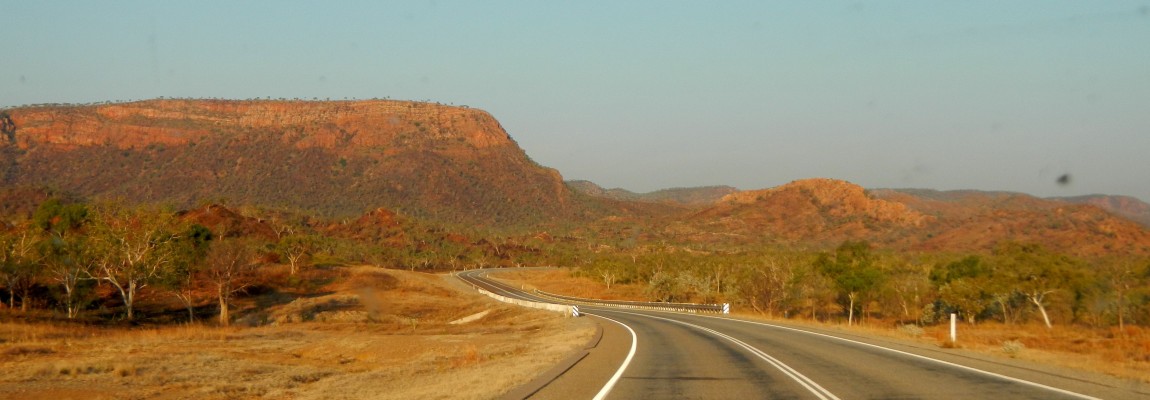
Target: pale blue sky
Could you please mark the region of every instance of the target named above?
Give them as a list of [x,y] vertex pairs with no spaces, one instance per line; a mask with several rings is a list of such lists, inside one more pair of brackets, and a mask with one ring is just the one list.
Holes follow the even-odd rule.
[[[1150,200],[1150,1],[871,1],[855,2],[535,1],[411,2],[187,1],[93,2],[0,0],[0,107],[47,102],[80,102],[175,97],[394,98],[467,105],[490,111],[536,162],[559,170],[566,179],[587,179],[605,186],[647,191],[670,187],[726,184],[745,189],[767,188],[805,177],[839,177],[868,187],[1009,190],[1049,197],[1095,193],[1132,195]],[[1068,186],[1054,182],[1066,172],[1074,178]]]

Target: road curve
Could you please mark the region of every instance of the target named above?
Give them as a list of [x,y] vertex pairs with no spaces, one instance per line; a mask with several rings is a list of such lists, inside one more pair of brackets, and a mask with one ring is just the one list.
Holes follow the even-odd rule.
[[[602,388],[619,364],[604,365],[608,359],[623,363],[618,344],[626,333],[618,328],[608,329],[608,324],[621,323],[635,332],[635,357],[607,395],[607,399],[675,399],[679,398],[722,399],[902,399],[915,398],[938,399],[1037,399],[1146,398],[1150,394],[1139,388],[1123,388],[1073,380],[1028,369],[998,363],[964,359],[939,351],[937,355],[920,355],[921,351],[891,348],[773,324],[754,322],[716,316],[581,306],[582,311],[592,316],[611,319],[600,321],[604,328],[604,340],[613,349],[614,355],[592,354],[554,381],[550,386],[585,389],[576,392],[540,390],[531,398],[590,398]],[[541,302],[547,301],[497,281],[483,277],[484,272],[470,272],[460,279],[506,296]]]

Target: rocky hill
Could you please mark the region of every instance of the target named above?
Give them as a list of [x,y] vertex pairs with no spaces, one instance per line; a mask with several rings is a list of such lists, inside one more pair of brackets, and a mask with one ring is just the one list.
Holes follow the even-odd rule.
[[355,217],[380,207],[430,220],[457,224],[499,226],[577,219],[580,212],[557,171],[534,164],[490,114],[481,110],[407,101],[281,101],[151,100],[138,102],[76,106],[38,106],[4,110],[0,118],[0,181],[6,186],[44,186],[84,196],[167,203],[186,208],[207,200],[307,210],[331,217]]
[[836,244],[844,240],[865,239],[880,243],[890,243],[931,222],[932,218],[909,209],[903,204],[873,198],[861,187],[845,181],[829,179],[807,179],[768,189],[737,192],[724,197],[715,205],[692,215],[685,220],[687,225],[702,231],[727,236],[735,235],[750,239],[761,238],[770,241],[789,244],[808,243],[827,245]]
[[808,179],[769,189],[739,192],[726,196],[717,204],[692,215],[668,229],[672,234],[690,241],[723,241],[766,242],[790,245],[833,246],[845,240],[866,240],[883,247],[919,251],[989,251],[1003,241],[1037,243],[1070,254],[1092,256],[1118,252],[1150,254],[1150,231],[1135,222],[1111,214],[1093,205],[1074,204],[1013,193],[966,191],[944,192],[929,190],[867,190],[848,182],[830,179]]

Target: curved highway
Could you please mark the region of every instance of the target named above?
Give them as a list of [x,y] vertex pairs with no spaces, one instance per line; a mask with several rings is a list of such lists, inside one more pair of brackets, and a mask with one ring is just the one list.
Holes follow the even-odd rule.
[[[580,306],[582,312],[599,319],[604,331],[602,343],[584,359],[530,398],[697,399],[1032,399],[1149,398],[1150,388],[1110,386],[1016,366],[959,356],[944,350],[932,351],[891,344],[875,345],[863,339],[846,338],[779,325],[727,318],[720,315],[706,315]],[[506,296],[541,302],[549,301],[485,277],[483,270],[459,274],[462,280]]]

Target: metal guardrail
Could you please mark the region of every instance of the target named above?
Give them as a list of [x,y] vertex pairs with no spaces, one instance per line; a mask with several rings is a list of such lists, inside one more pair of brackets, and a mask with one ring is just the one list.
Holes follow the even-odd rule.
[[569,305],[535,302],[524,300],[511,298],[493,293],[479,287],[478,291],[483,294],[505,303],[515,304],[520,306],[545,310],[559,312],[571,316],[576,317],[580,316],[577,306]]
[[[472,282],[471,278],[481,281],[486,279],[471,276],[463,277],[467,271],[454,274],[465,282],[470,284],[484,294],[504,302],[519,304],[524,306],[564,312],[572,316],[581,316],[577,304],[596,306],[621,308],[694,313],[714,313],[729,314],[730,307],[729,303],[715,304],[652,302],[590,299],[549,293],[534,288],[533,294],[539,298],[554,300],[557,304],[542,303],[510,298],[492,292],[478,286],[476,282]],[[488,280],[487,284],[494,286],[498,283]]]
[[[476,282],[471,281],[472,278],[481,281],[484,279],[470,276],[465,278],[460,272],[453,274],[462,281],[469,284],[479,292],[498,301],[526,307],[546,310],[559,312],[574,317],[578,317],[581,315],[576,305],[559,304],[545,303],[509,297],[498,294],[479,286]],[[488,282],[492,289],[496,289],[494,282]]]
[[673,311],[695,313],[715,313],[730,314],[730,303],[714,304],[680,303],[645,302],[590,299],[554,294],[535,289],[534,294],[538,296],[563,301],[587,305],[622,308],[667,311]]

